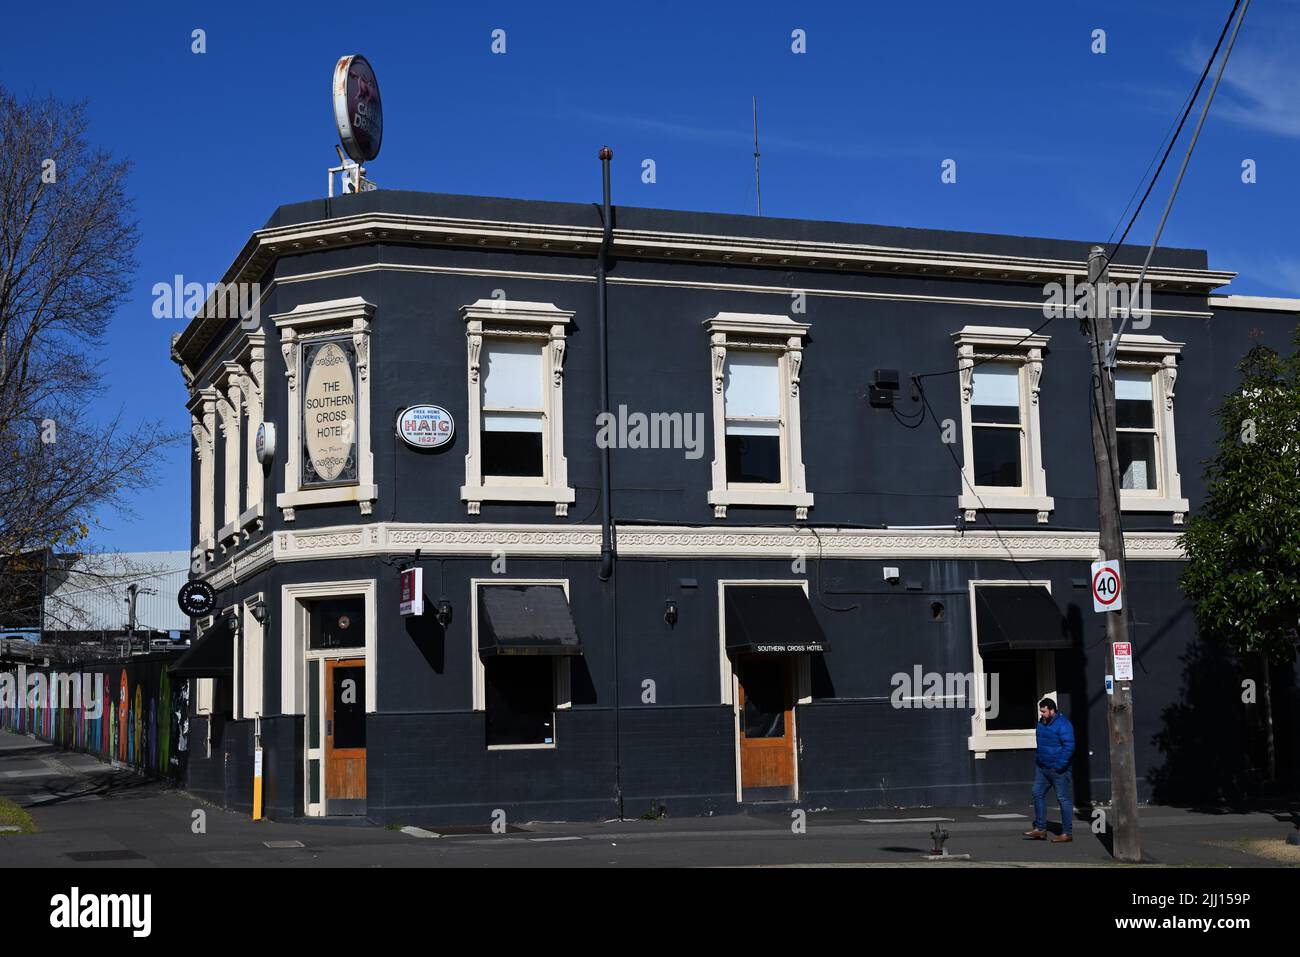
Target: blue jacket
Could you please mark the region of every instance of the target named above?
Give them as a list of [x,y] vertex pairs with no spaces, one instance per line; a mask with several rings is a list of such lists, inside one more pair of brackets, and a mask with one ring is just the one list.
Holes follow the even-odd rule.
[[1057,712],[1049,724],[1039,721],[1036,727],[1036,764],[1040,767],[1059,773],[1069,769],[1075,749],[1075,739],[1073,727],[1064,714]]

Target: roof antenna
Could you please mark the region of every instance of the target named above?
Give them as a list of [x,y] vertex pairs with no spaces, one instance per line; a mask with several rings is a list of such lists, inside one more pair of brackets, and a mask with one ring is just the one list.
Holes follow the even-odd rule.
[[759,163],[760,157],[758,142],[757,114],[756,95],[753,98],[754,157],[755,168],[757,211],[758,216],[762,216],[761,205],[761,184]]

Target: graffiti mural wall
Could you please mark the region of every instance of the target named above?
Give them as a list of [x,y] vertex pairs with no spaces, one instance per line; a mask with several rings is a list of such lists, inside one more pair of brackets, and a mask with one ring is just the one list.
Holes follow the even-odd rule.
[[71,750],[82,751],[129,766],[152,776],[181,781],[185,772],[190,704],[190,681],[170,679],[167,669],[177,655],[141,655],[125,660],[44,666],[0,664],[0,722],[0,728],[29,734]]

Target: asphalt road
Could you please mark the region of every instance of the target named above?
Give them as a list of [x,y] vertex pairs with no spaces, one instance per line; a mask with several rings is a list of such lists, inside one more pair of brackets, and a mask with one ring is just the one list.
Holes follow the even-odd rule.
[[[30,811],[39,830],[34,835],[0,834],[0,867],[508,867],[905,866],[925,868],[1076,866],[1114,867],[1103,834],[1093,834],[1088,820],[1075,821],[1075,842],[1057,845],[1023,839],[1031,811],[1030,807],[897,809],[829,812],[808,808],[801,833],[791,812],[749,813],[722,817],[568,823],[512,822],[507,834],[493,834],[488,827],[441,829],[433,822],[415,822],[406,830],[353,823],[255,822],[88,756],[64,752],[24,737],[0,731],[0,795]],[[1162,807],[1142,807],[1140,820],[1145,862],[1159,865],[1271,867],[1300,865],[1300,849],[1285,846],[1285,835],[1300,818],[1300,804],[1262,810],[1209,813]],[[927,861],[935,817],[948,833],[949,860]],[[205,829],[196,834],[195,820],[202,819]]]

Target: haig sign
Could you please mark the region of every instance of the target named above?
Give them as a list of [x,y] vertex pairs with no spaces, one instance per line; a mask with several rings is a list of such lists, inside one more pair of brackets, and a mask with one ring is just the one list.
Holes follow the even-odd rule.
[[403,410],[398,416],[396,428],[398,436],[407,444],[416,448],[427,449],[439,447],[449,442],[454,434],[454,422],[448,411],[436,405],[416,405]]

